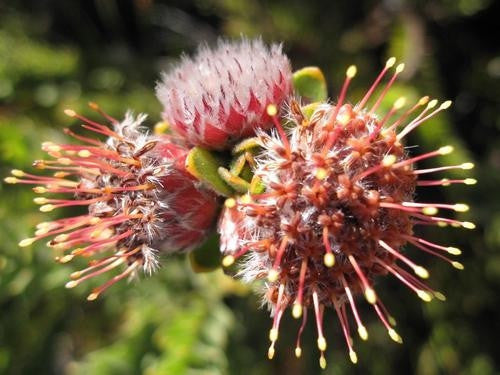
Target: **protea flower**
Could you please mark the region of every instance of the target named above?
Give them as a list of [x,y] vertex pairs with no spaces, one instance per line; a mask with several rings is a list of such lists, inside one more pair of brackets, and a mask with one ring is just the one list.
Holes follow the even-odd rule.
[[181,63],[170,72],[164,75],[161,83],[157,85],[157,95],[164,107],[163,116],[173,129],[190,145],[195,145],[218,150],[226,149],[236,141],[253,134],[256,128],[268,129],[272,122],[266,111],[267,106],[272,103],[280,105],[291,92],[291,69],[288,58],[282,53],[281,46],[274,44],[268,47],[259,39],[250,41],[245,38],[237,42],[220,41],[216,49],[210,49],[205,46],[201,47],[193,58],[184,57]]
[[35,236],[21,241],[19,245],[24,248],[41,239],[52,238],[47,244],[60,254],[55,259],[64,264],[78,256],[86,257],[97,256],[86,268],[71,274],[72,280],[65,285],[70,288],[88,279],[124,265],[124,270],[96,289],[88,297],[89,301],[97,298],[100,293],[119,280],[133,275],[142,268],[149,275],[159,266],[158,253],[190,250],[200,242],[211,228],[217,209],[215,195],[206,190],[185,171],[184,162],[187,152],[185,148],[172,142],[168,135],[150,136],[141,125],[146,116],[127,113],[124,120],[119,122],[102,112],[96,105],[91,106],[99,111],[113,124],[111,128],[86,118],[68,109],[65,113],[84,122],[83,127],[94,132],[108,137],[106,142],[76,134],[66,128],[66,132],[84,144],[56,144],[52,142],[44,142],[41,147],[53,159],[34,161],[34,167],[40,170],[55,171],[54,175],[36,175],[17,170],[12,171],[12,176],[5,179],[6,183],[35,184],[33,190],[40,194],[70,194],[72,198],[59,198],[37,197],[34,202],[41,205],[40,210],[45,213],[64,207],[88,206],[88,213],[38,224]]
[[[294,317],[303,319],[297,338],[295,353],[299,358],[302,350],[300,337],[308,316],[307,312],[312,312],[316,326],[321,368],[327,366],[324,354],[327,345],[322,320],[332,309],[337,316],[344,334],[349,356],[353,363],[357,362],[348,314],[352,314],[359,336],[365,341],[369,336],[356,305],[356,296],[362,294],[370,304],[391,338],[398,343],[402,341],[385,306],[377,296],[373,285],[378,276],[389,275],[398,279],[424,301],[445,297],[421,281],[429,276],[428,271],[408,257],[404,248],[408,247],[437,256],[460,270],[463,265],[445,255],[460,255],[458,248],[431,242],[414,234],[414,228],[421,225],[456,226],[472,229],[474,224],[436,215],[439,209],[462,212],[468,209],[466,204],[420,203],[413,201],[417,186],[447,185],[455,183],[474,184],[476,180],[420,179],[421,176],[449,169],[471,169],[472,163],[428,169],[418,169],[416,162],[448,154],[454,149],[449,145],[417,156],[409,156],[402,143],[405,136],[434,115],[450,106],[450,100],[439,104],[425,96],[401,114],[396,115],[404,106],[405,98],[398,99],[387,114],[380,119],[375,113],[398,74],[403,70],[403,64],[397,66],[395,72],[372,106],[366,105],[384,75],[396,62],[392,57],[361,101],[357,105],[345,104],[346,91],[350,81],[357,74],[354,65],[347,70],[346,79],[336,104],[318,104],[310,117],[306,117],[297,102],[291,101],[289,112],[281,118],[290,126],[288,135],[277,118],[277,106],[269,106],[268,113],[273,116],[276,128],[269,134],[262,131],[258,134],[262,150],[256,161],[255,177],[260,179],[266,189],[263,193],[246,195],[228,199],[219,224],[225,267],[239,259],[239,275],[246,281],[265,279],[262,292],[264,300],[270,308],[273,321],[269,336],[271,343],[268,354],[270,359],[274,356],[281,318],[289,306]],[[422,111],[412,119],[413,114],[423,107]]]

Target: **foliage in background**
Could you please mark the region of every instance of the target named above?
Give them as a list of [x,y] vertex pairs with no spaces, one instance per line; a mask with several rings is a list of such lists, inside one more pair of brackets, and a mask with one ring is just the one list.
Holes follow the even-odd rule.
[[[40,141],[63,139],[61,129],[71,123],[61,112],[68,106],[91,116],[85,104],[91,99],[117,117],[130,108],[151,114],[150,126],[159,120],[160,108],[152,91],[160,72],[184,50],[191,53],[199,42],[213,43],[218,36],[261,35],[268,41],[283,41],[295,68],[316,64],[325,72],[332,97],[338,92],[346,66],[357,63],[359,74],[352,85],[353,95],[359,97],[387,57],[394,55],[407,63],[406,73],[394,94],[415,98],[424,95],[455,100],[454,109],[423,126],[413,135],[412,142],[427,151],[443,144],[453,144],[457,150],[446,162],[469,160],[476,163],[475,176],[480,182],[472,188],[456,186],[423,190],[421,201],[464,201],[472,205],[470,216],[479,224],[477,231],[427,230],[425,236],[463,248],[465,269],[462,273],[434,260],[430,263],[431,283],[445,293],[449,300],[424,305],[396,283],[386,281],[377,288],[383,299],[386,295],[406,345],[394,346],[372,318],[370,341],[358,346],[360,362],[355,368],[346,357],[339,329],[333,316],[325,317],[326,334],[329,340],[327,373],[493,374],[500,372],[500,351],[496,342],[500,330],[497,321],[500,309],[496,302],[500,284],[500,196],[497,192],[500,181],[500,116],[498,112],[500,93],[500,54],[494,34],[500,5],[489,0],[360,2],[319,0],[306,3],[298,0],[259,1],[231,0],[154,1],[150,0],[33,2],[25,0],[0,5],[0,175],[5,176],[12,167],[29,169],[32,160],[41,156]],[[34,225],[44,219],[32,204],[33,192],[2,184],[0,188],[0,374],[85,374],[319,374],[312,325],[306,333],[303,360],[296,360],[288,349],[295,338],[287,328],[293,320],[286,315],[276,358],[271,362],[266,359],[269,322],[255,297],[246,296],[246,289],[218,272],[207,274],[194,274],[185,258],[167,257],[159,274],[132,285],[119,284],[94,303],[87,303],[84,297],[93,284],[66,291],[63,286],[74,265],[60,266],[53,261],[53,254],[42,244],[21,250],[16,242],[30,235]]]

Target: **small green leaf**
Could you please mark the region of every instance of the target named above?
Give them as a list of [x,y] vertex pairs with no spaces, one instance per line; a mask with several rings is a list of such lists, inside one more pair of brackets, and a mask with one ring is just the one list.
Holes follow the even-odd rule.
[[294,87],[297,93],[302,97],[312,102],[317,101],[323,101],[327,99],[327,90],[325,77],[320,69],[316,67],[306,67],[294,72],[293,77]]
[[252,137],[246,139],[235,145],[232,151],[233,155],[236,155],[242,153],[246,151],[250,151],[255,148],[260,146],[259,143],[259,138],[257,137]]
[[227,197],[232,196],[234,192],[224,181],[220,176],[218,172],[219,164],[216,158],[209,151],[199,147],[193,147],[188,154],[186,158],[186,168],[188,172],[201,181],[205,183],[217,193]]
[[221,265],[222,257],[219,248],[219,240],[217,234],[213,234],[199,247],[193,251],[189,253],[189,258],[192,269],[197,273],[210,272],[220,267]]
[[230,171],[223,167],[219,167],[218,172],[221,178],[230,186],[236,191],[243,194],[249,191],[250,185],[248,182],[241,178],[231,173]]
[[310,119],[313,114],[316,110],[320,103],[318,102],[314,102],[312,103],[311,103],[302,107],[301,108],[302,112],[307,119]]

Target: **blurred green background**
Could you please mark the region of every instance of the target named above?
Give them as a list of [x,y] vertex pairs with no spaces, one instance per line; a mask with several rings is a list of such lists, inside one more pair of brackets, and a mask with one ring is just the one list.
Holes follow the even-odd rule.
[[[38,144],[45,140],[63,141],[62,128],[73,124],[61,111],[68,106],[91,116],[85,104],[91,99],[118,118],[129,108],[150,114],[149,126],[160,119],[160,107],[152,91],[161,71],[183,52],[192,53],[200,42],[214,43],[219,36],[262,35],[266,41],[282,41],[295,69],[312,64],[324,69],[333,98],[338,91],[347,65],[357,64],[359,73],[352,85],[350,100],[359,99],[389,56],[395,55],[408,66],[391,97],[403,94],[413,99],[425,94],[454,101],[453,107],[413,133],[409,141],[426,151],[447,143],[456,146],[456,152],[438,163],[475,162],[476,168],[466,176],[478,178],[478,185],[420,189],[420,201],[470,202],[472,209],[459,217],[478,223],[474,232],[451,228],[422,230],[424,237],[462,248],[465,271],[456,271],[447,264],[411,251],[415,258],[432,270],[430,284],[447,294],[447,301],[424,304],[395,280],[380,280],[376,288],[398,321],[398,330],[405,340],[403,347],[392,343],[368,306],[361,304],[371,340],[356,345],[360,362],[351,366],[334,313],[326,312],[325,323],[328,342],[328,369],[320,372],[312,323],[307,329],[301,361],[292,356],[297,325],[288,314],[284,319],[275,360],[266,360],[270,318],[250,289],[233,282],[219,271],[207,274],[195,274],[184,257],[169,257],[155,276],[130,285],[120,283],[93,304],[84,298],[100,279],[71,290],[63,289],[69,273],[83,264],[57,265],[43,242],[21,250],[17,241],[31,235],[36,223],[48,219],[32,203],[33,194],[28,187],[0,184],[0,374],[181,374],[198,375],[233,374],[500,374],[500,193],[500,112],[500,53],[497,32],[500,2],[491,0],[387,1],[280,0],[276,1],[218,0],[128,0],[32,1],[0,1],[0,176],[7,176],[11,168],[29,169],[32,159],[43,157]],[[465,176],[461,170],[448,176]]]

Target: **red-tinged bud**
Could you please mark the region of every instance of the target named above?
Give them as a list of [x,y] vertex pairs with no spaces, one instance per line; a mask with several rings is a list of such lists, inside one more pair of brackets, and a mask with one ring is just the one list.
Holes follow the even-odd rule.
[[159,265],[158,254],[190,250],[200,243],[211,229],[218,209],[215,195],[206,189],[185,170],[185,161],[188,151],[185,147],[174,143],[168,135],[150,136],[141,125],[146,116],[142,115],[135,118],[129,113],[119,122],[104,114],[111,123],[111,127],[92,121],[71,111],[66,113],[83,121],[85,128],[108,137],[105,142],[75,134],[69,130],[65,131],[84,144],[57,144],[50,142],[43,143],[42,147],[53,159],[35,161],[36,168],[56,172],[52,175],[36,175],[14,170],[11,182],[37,185],[33,191],[45,194],[70,194],[68,198],[37,197],[34,202],[41,205],[41,211],[46,212],[62,207],[87,206],[89,213],[39,224],[34,237],[21,241],[19,246],[27,246],[40,239],[51,238],[48,245],[59,251],[58,261],[66,263],[78,255],[94,258],[85,269],[73,273],[67,287],[74,287],[83,281],[118,267],[126,267],[120,274],[98,288],[89,297],[90,301],[97,298],[99,294],[120,279],[134,275],[141,268],[150,275]]
[[[445,297],[421,281],[429,276],[426,269],[415,263],[404,254],[403,247],[409,245],[443,259],[459,270],[464,266],[442,254],[459,255],[460,249],[436,244],[414,235],[415,227],[421,225],[449,225],[473,229],[474,224],[436,216],[438,209],[462,212],[468,209],[466,204],[418,203],[413,200],[417,186],[438,186],[439,180],[419,184],[419,175],[452,168],[467,169],[463,165],[420,170],[415,167],[417,161],[450,153],[453,149],[450,145],[416,156],[409,156],[402,143],[405,135],[438,112],[449,107],[449,101],[430,111],[438,103],[424,98],[398,116],[406,101],[399,98],[387,113],[380,118],[374,113],[404,65],[399,65],[372,107],[364,107],[384,74],[395,62],[390,59],[372,87],[358,105],[344,104],[349,83],[356,73],[356,67],[350,67],[336,105],[319,104],[306,122],[300,106],[293,102],[288,106],[291,112],[282,117],[289,122],[299,119],[286,133],[278,118],[274,116],[276,131],[269,134],[262,131],[258,133],[262,150],[256,160],[255,175],[267,189],[262,193],[245,195],[227,201],[219,223],[224,267],[239,261],[239,276],[246,281],[264,279],[262,295],[272,311],[273,321],[269,337],[271,342],[270,353],[274,354],[281,318],[286,309],[290,308],[295,318],[303,318],[296,345],[296,353],[301,353],[300,337],[308,315],[313,318],[318,333],[317,346],[320,352],[320,366],[327,366],[324,354],[327,346],[323,328],[323,316],[333,310],[337,316],[344,334],[350,359],[356,364],[357,355],[353,348],[348,313],[352,315],[358,335],[364,340],[369,338],[356,304],[356,297],[362,295],[373,308],[392,340],[403,342],[392,326],[393,320],[377,295],[373,286],[378,277],[390,275],[398,279],[424,301]],[[422,111],[412,119],[406,120],[422,106]]]
[[201,47],[193,58],[184,57],[181,63],[168,73],[163,75],[162,81],[157,85],[157,95],[164,107],[163,117],[182,138],[190,145],[196,145],[219,150],[226,149],[239,140],[253,134],[256,128],[268,129],[272,123],[266,111],[267,106],[272,103],[280,105],[291,92],[292,88],[291,80],[292,76],[290,64],[287,57],[282,53],[281,46],[274,44],[268,47],[259,39],[250,41],[245,39],[236,42],[220,41],[216,48]]

